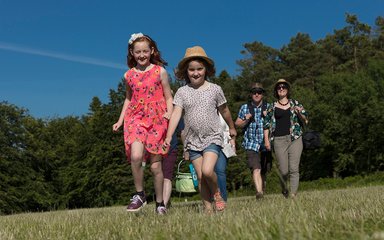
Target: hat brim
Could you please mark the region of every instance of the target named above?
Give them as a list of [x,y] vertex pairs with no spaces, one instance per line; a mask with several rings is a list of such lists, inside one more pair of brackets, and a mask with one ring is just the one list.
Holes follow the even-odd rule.
[[204,59],[207,63],[213,67],[214,67],[214,63],[213,60],[207,57],[203,56],[188,56],[190,57],[183,58],[178,64],[178,69],[182,69],[188,61],[195,59]]
[[263,93],[265,93],[266,92],[264,88],[260,87],[254,87],[249,90],[251,94],[252,92],[253,94],[253,92],[258,90],[262,92]]
[[289,82],[285,80],[286,81],[280,81],[280,80],[276,82],[274,86],[274,89],[276,89],[276,87],[280,84],[286,84],[290,89],[291,86]]

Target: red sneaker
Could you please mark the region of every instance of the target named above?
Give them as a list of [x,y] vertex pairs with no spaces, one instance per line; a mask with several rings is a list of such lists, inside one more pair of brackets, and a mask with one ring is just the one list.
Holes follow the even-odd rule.
[[147,204],[146,200],[146,196],[142,197],[140,195],[136,194],[136,196],[135,194],[131,200],[131,202],[127,207],[127,211],[130,212],[135,212],[140,210]]

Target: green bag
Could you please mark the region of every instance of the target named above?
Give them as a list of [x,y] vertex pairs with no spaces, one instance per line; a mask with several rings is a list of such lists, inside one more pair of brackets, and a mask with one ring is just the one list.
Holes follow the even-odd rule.
[[178,165],[176,177],[176,182],[175,187],[176,185],[176,191],[182,193],[189,193],[196,192],[196,190],[193,182],[192,175],[190,172],[185,172],[187,173],[180,172],[180,167],[183,162],[186,162],[183,160],[181,160]]

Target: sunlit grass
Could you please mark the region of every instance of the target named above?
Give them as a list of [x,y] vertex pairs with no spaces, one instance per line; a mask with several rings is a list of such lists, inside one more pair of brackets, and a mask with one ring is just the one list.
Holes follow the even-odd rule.
[[384,239],[384,186],[372,186],[374,187],[353,188],[337,190],[329,190],[300,192],[299,196],[295,199],[286,199],[280,194],[274,194],[266,195],[261,201],[257,201],[254,197],[230,198],[226,212],[209,216],[202,213],[200,202],[175,203],[166,216],[157,216],[154,212],[154,205],[148,204],[142,212],[134,214],[127,213],[124,206],[94,209],[85,209],[37,213],[20,214],[0,217],[0,239]]

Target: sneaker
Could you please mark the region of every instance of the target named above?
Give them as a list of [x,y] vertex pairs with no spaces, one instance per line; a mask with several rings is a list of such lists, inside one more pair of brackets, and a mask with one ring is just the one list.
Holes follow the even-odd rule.
[[127,211],[130,212],[135,212],[140,210],[147,204],[145,196],[143,197],[137,194],[135,194],[131,200],[131,202],[127,207]]
[[156,213],[159,215],[165,215],[167,212],[167,208],[164,206],[158,206],[156,209]]
[[263,198],[263,193],[261,192],[257,192],[256,195],[256,199],[259,200]]
[[282,191],[283,196],[286,198],[290,197],[289,196],[289,191],[287,190],[283,190],[285,191]]

